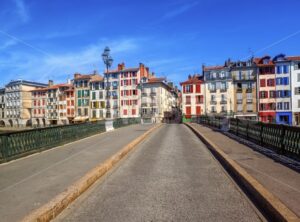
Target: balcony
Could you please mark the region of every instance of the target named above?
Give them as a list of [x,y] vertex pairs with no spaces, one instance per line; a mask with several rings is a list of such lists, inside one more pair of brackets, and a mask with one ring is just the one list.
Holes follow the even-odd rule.
[[252,88],[247,88],[246,91],[246,93],[252,93]]
[[237,104],[242,104],[243,103],[243,99],[237,99]]
[[253,99],[248,99],[246,100],[247,104],[253,103]]
[[216,110],[211,110],[211,113],[216,113]]
[[148,94],[144,92],[140,95],[143,97],[146,97],[147,95]]
[[148,103],[142,103],[141,106],[143,107],[147,107],[148,105]]
[[236,91],[236,93],[242,93],[242,88],[237,88]]
[[220,104],[227,104],[227,100],[222,100],[221,99]]
[[151,108],[152,107],[157,106],[157,103],[150,103]]
[[210,101],[211,106],[212,105],[216,105],[217,103],[217,101]]
[[158,94],[155,92],[151,92],[150,95],[152,97],[156,96]]
[[118,96],[113,96],[113,99],[118,99]]
[[228,90],[225,88],[226,89],[222,88],[221,87],[220,92],[226,92]]
[[118,90],[118,86],[113,86],[112,89],[116,90],[117,88]]
[[210,93],[215,93],[216,91],[216,89],[210,89],[210,91],[209,89]]
[[117,105],[113,105],[113,109],[118,109],[119,106]]

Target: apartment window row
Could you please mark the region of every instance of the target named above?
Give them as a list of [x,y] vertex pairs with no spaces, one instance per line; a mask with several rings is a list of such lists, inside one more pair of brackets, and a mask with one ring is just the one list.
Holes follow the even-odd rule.
[[97,92],[92,92],[92,99],[94,100],[99,99],[103,99],[104,98],[104,94],[103,91],[99,91],[101,92],[98,92],[98,99],[97,96]]
[[123,78],[133,77],[137,77],[137,72],[124,72],[126,73],[121,73],[120,77]]
[[77,93],[78,98],[85,97],[89,97],[90,93],[90,91],[88,90],[78,90]]
[[67,102],[67,106],[74,106],[74,100],[68,100]]
[[36,114],[45,114],[45,109],[33,109],[33,113]]
[[275,79],[267,79],[267,82],[266,79],[260,79],[260,87],[266,87],[266,85],[269,86],[275,86]]
[[138,91],[136,90],[121,90],[121,96],[131,96],[134,95],[132,96],[138,95]]
[[280,90],[274,91],[275,90],[271,91],[260,91],[259,94],[259,98],[263,99],[264,98],[287,98],[291,96],[291,94],[290,90]]
[[88,116],[88,108],[85,108],[83,109],[80,108],[77,110],[78,116]]
[[276,78],[276,85],[289,85],[289,78],[288,77],[285,77],[281,78]]
[[82,106],[89,106],[89,99],[78,99],[77,103],[78,101],[78,105],[79,107]]
[[273,67],[261,67],[263,68],[259,68],[259,74],[274,74],[275,72],[275,68]]
[[[196,103],[197,104],[203,104],[204,100],[204,99],[203,95],[199,95],[195,97]],[[186,103],[187,105],[191,104],[191,96],[186,96]]]
[[277,104],[277,110],[289,110],[290,109],[289,106],[289,102],[280,102],[278,103]]
[[96,109],[103,108],[101,109],[105,108],[105,101],[100,101],[102,102],[96,101],[91,103],[91,107],[94,109]]
[[289,73],[289,66],[287,65],[279,65],[281,66],[276,66],[276,73],[279,74],[284,74]]
[[129,80],[124,79],[126,80],[121,80],[121,86],[126,86],[137,85],[138,84],[138,80],[136,79],[127,79]]
[[36,97],[46,96],[46,92],[33,92],[33,96]]
[[[128,110],[126,109],[123,110],[123,115],[129,115],[128,112]],[[132,115],[136,115],[136,109],[132,109],[131,112]]]
[[121,104],[122,106],[125,105],[137,105],[138,104],[138,100],[121,100]]
[[276,103],[261,103],[260,102],[259,107],[261,111],[272,110],[276,110]]
[[33,103],[34,106],[39,106],[43,105],[44,107],[45,104],[45,100],[40,100],[42,101],[38,100],[39,101],[34,100]]

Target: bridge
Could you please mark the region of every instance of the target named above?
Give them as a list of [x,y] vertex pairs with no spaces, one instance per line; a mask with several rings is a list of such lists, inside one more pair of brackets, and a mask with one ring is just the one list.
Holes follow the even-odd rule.
[[196,123],[183,124],[135,124],[119,128],[113,131],[100,133],[75,141],[66,143],[59,146],[0,164],[0,209],[1,221],[169,221],[299,221],[300,211],[300,179],[297,161],[261,150],[255,145],[241,141],[233,135],[226,134],[215,128]]

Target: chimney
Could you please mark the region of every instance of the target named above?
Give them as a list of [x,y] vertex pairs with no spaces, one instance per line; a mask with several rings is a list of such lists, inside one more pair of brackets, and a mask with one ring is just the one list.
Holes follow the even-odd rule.
[[125,63],[124,62],[120,64],[118,64],[118,71],[121,71],[125,69]]
[[191,79],[191,75],[188,75],[188,79],[190,80]]
[[74,79],[78,78],[80,75],[79,73],[75,73],[74,75]]
[[145,76],[146,78],[145,71],[145,67],[143,63],[139,63],[140,76],[143,77]]
[[53,85],[53,80],[48,80],[48,87],[54,86]]

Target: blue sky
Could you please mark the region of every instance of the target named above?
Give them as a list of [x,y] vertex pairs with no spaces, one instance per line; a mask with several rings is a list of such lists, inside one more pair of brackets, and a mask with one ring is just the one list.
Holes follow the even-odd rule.
[[141,62],[148,66],[158,76],[164,76],[178,84],[190,74],[201,72],[201,64],[212,65],[221,64],[229,57],[233,59],[241,59],[249,56],[251,50],[257,57],[266,54],[275,55],[279,53],[284,53],[290,55],[300,55],[300,25],[299,0],[288,0],[284,1],[274,0],[168,0],[131,1],[74,0],[0,0],[0,87],[13,79],[25,79],[46,82],[49,78],[57,82],[64,82],[76,72],[89,73],[96,69],[101,73],[104,69],[101,57],[101,53],[106,45],[110,47],[114,61],[114,67],[121,62],[125,62],[128,67],[136,66]]

